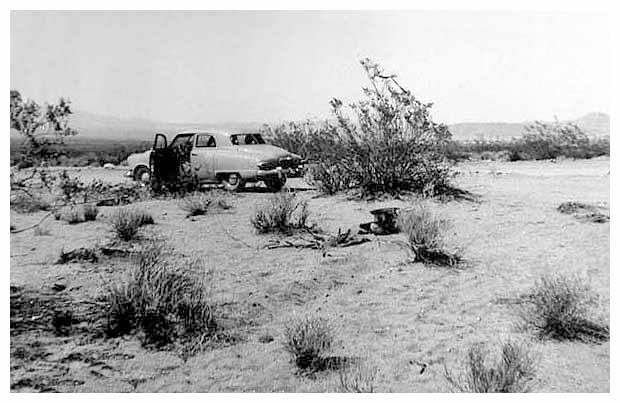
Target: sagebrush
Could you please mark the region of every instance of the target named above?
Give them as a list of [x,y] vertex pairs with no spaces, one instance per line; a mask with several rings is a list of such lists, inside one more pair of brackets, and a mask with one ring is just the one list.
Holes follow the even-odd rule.
[[105,299],[109,306],[107,326],[107,335],[116,336],[128,333],[135,329],[142,330],[145,344],[160,346],[167,344],[180,337],[214,333],[216,325],[211,304],[208,297],[208,282],[211,276],[201,260],[181,258],[170,249],[154,243],[145,247],[138,255],[136,263],[125,278],[108,285]]
[[266,202],[257,207],[251,219],[252,225],[256,228],[259,233],[267,233],[272,232],[289,233],[295,230],[301,229],[306,227],[309,214],[306,201],[299,198],[295,193],[289,192],[280,192],[270,196]]
[[318,370],[324,367],[325,354],[330,350],[334,339],[334,333],[333,328],[328,320],[322,317],[310,315],[296,318],[289,323],[285,328],[284,341],[284,348],[293,356],[296,366],[300,369],[306,371],[313,371]]
[[589,342],[597,342],[609,340],[609,327],[598,319],[593,309],[597,306],[598,297],[592,290],[588,282],[579,276],[573,274],[569,275],[545,275],[535,285],[530,292],[523,296],[523,302],[520,314],[524,327],[533,330],[539,338],[547,338],[561,340],[573,340]]
[[462,372],[458,375],[454,375],[446,367],[444,375],[453,389],[460,392],[477,393],[521,393],[530,391],[536,372],[536,363],[526,345],[512,341],[508,341],[503,344],[498,358],[490,358],[491,353],[487,345],[483,343],[475,343],[469,348]]
[[139,228],[146,225],[154,224],[154,220],[151,214],[143,210],[132,208],[121,208],[114,213],[111,218],[111,223],[114,231],[117,238],[123,241],[129,241],[133,239],[137,236]]
[[419,261],[425,263],[449,266],[454,266],[461,262],[461,258],[459,254],[447,251],[446,248],[445,235],[450,226],[450,222],[439,214],[433,211],[429,204],[424,203],[420,203],[408,209],[400,211],[397,220],[397,225],[400,231],[406,236],[408,245],[415,255],[415,261]]

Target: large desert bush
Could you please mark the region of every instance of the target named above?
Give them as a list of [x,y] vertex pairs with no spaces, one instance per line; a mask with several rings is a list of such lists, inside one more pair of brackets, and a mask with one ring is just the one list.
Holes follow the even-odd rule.
[[582,278],[576,275],[548,275],[541,278],[529,293],[524,296],[524,303],[520,313],[524,326],[533,330],[541,338],[548,338],[560,340],[596,341],[604,341],[609,339],[609,328],[598,319],[594,311],[598,299],[588,283]]
[[309,214],[306,200],[301,200],[294,192],[280,192],[270,196],[268,200],[264,203],[259,205],[251,218],[252,225],[256,228],[259,233],[267,233],[272,232],[289,233],[295,230],[305,228]]
[[305,371],[313,371],[318,370],[324,367],[324,363],[325,355],[331,347],[334,339],[333,329],[328,320],[324,318],[316,316],[297,317],[287,325],[285,329],[284,340],[284,347],[293,357],[298,368]]
[[316,129],[309,128],[307,124],[293,124],[271,130],[271,136],[284,146],[290,145],[311,161],[310,178],[321,191],[328,193],[354,189],[363,197],[385,193],[394,194],[410,191],[430,195],[441,193],[446,189],[450,175],[450,168],[445,155],[445,149],[451,135],[446,125],[434,123],[430,116],[431,103],[422,103],[409,91],[400,86],[393,75],[387,75],[380,66],[367,58],[361,61],[371,85],[363,89],[365,98],[350,105],[348,110],[338,98],[331,101],[333,119]]
[[397,225],[399,229],[406,237],[408,246],[415,255],[415,260],[425,263],[449,266],[454,266],[462,260],[457,253],[450,252],[446,250],[445,234],[450,226],[450,222],[432,209],[427,203],[421,203],[400,212],[397,219]]
[[445,376],[449,383],[456,391],[474,393],[520,393],[529,391],[536,372],[536,367],[534,359],[526,346],[513,341],[504,342],[498,358],[490,358],[491,354],[488,347],[483,343],[476,343],[469,348],[465,362],[460,375],[455,375],[446,368]]
[[145,247],[139,254],[135,264],[124,279],[109,285],[105,297],[109,305],[107,333],[111,336],[117,336],[138,329],[142,331],[146,344],[164,345],[178,337],[212,333],[215,327],[211,304],[208,299],[208,273],[200,260],[180,258],[173,251],[158,244],[153,244]]

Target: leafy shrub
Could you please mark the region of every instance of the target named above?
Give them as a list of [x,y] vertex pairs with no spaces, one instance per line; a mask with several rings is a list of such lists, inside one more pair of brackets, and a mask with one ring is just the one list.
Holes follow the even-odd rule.
[[415,254],[415,260],[425,263],[452,266],[458,264],[461,260],[459,255],[445,250],[444,233],[450,225],[448,221],[432,211],[428,205],[421,203],[410,209],[406,210],[400,212],[397,221],[397,225],[401,232],[403,232],[407,238],[408,245]]
[[548,338],[560,340],[572,340],[597,342],[609,340],[609,327],[593,318],[592,309],[596,303],[597,297],[586,282],[578,276],[554,275],[548,275],[541,278],[528,294],[523,297],[525,303],[521,312],[521,317],[525,327],[533,329],[537,334],[539,338]]
[[374,384],[377,374],[377,368],[369,366],[361,361],[359,361],[350,365],[344,366],[339,369],[339,380],[340,388],[343,392],[354,393],[371,393],[375,392]]
[[146,246],[140,253],[135,265],[123,281],[109,285],[105,297],[109,305],[107,332],[112,337],[128,333],[135,329],[140,329],[144,334],[144,343],[162,346],[180,337],[209,334],[216,328],[212,308],[208,300],[207,279],[199,275],[205,272],[201,260],[184,259],[174,256],[173,252],[157,244]]
[[317,370],[323,367],[324,354],[330,349],[333,342],[333,329],[327,320],[321,317],[309,316],[310,317],[297,318],[287,325],[285,329],[285,336],[284,348],[293,356],[296,365],[299,369],[312,371]]
[[123,241],[129,241],[135,238],[140,227],[154,223],[153,217],[150,213],[132,208],[122,208],[113,215],[111,219],[112,226],[115,233],[118,238]]
[[250,221],[259,233],[265,233],[274,232],[289,233],[294,230],[304,228],[306,224],[309,214],[306,201],[299,200],[295,193],[289,192],[280,192],[270,196],[266,204],[259,205]]
[[196,192],[186,196],[178,203],[181,209],[187,212],[187,216],[193,216],[204,215],[210,210],[217,209],[226,210],[232,207],[227,196],[213,192],[208,193]]
[[478,393],[520,393],[529,391],[536,372],[535,363],[526,347],[515,342],[509,341],[502,345],[500,358],[489,364],[489,349],[482,343],[477,343],[471,346],[468,352],[463,375],[456,377],[445,368],[445,377],[454,389],[461,392]]

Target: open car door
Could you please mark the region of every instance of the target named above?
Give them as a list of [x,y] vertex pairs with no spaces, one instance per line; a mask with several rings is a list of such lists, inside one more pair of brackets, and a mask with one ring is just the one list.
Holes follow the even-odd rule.
[[168,147],[166,135],[157,132],[154,139],[153,150],[150,155],[151,187],[155,192],[160,192],[162,185],[168,185],[176,182],[178,169],[175,153]]

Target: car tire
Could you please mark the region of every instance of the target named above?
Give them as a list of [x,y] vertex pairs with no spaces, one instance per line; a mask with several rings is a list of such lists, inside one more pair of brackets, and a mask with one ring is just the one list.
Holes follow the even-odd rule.
[[135,168],[133,177],[135,181],[138,181],[144,183],[149,183],[150,181],[150,169],[144,166],[140,166],[140,167]]
[[278,192],[282,189],[286,182],[286,177],[282,177],[281,179],[268,179],[264,181],[265,184],[268,189],[274,192]]
[[238,173],[231,173],[221,182],[223,183],[225,190],[233,192],[238,191],[243,188],[245,184],[243,180]]

